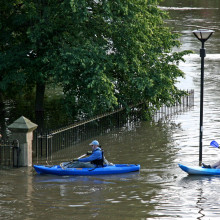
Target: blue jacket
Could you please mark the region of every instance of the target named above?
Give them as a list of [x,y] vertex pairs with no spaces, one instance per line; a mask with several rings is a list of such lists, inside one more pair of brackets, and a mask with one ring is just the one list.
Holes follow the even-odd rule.
[[90,162],[96,160],[101,160],[102,158],[102,152],[101,148],[97,147],[93,152],[92,150],[92,154],[88,157],[77,160],[80,162]]

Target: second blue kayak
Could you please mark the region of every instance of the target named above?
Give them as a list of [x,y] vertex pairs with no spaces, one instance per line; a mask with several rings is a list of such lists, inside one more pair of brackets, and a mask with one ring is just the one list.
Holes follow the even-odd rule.
[[179,165],[179,166],[182,170],[190,175],[220,175],[220,169],[209,168],[205,168],[198,166],[187,166],[180,164]]
[[140,169],[140,165],[134,164],[116,164],[114,165],[109,166],[105,165],[104,167],[90,168],[67,168],[63,169],[60,165],[49,166],[43,165],[34,165],[34,167],[37,173],[40,174],[44,174],[63,175],[78,175],[83,176],[100,175],[119,174],[132,172],[139,171]]

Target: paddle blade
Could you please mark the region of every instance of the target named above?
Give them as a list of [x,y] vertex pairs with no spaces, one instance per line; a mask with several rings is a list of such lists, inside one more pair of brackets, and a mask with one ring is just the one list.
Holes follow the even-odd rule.
[[214,140],[209,144],[214,147],[219,148],[219,144]]

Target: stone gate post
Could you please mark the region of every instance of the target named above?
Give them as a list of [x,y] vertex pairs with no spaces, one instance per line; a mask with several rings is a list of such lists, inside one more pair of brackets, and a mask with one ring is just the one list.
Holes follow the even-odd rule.
[[35,124],[28,119],[23,116],[22,116],[7,127],[9,128],[9,129],[12,133],[12,140],[18,140],[19,142],[20,151],[19,158],[19,166],[23,166],[24,167],[28,166],[32,166],[32,148],[33,132],[37,127],[38,125]]

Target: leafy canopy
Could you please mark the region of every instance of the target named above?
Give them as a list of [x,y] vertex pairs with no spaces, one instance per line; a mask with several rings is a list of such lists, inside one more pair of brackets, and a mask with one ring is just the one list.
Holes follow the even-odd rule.
[[0,49],[0,89],[5,92],[14,85],[21,86],[33,85],[40,82],[46,84],[53,83],[62,87],[65,95],[65,102],[72,114],[77,114],[83,116],[89,116],[114,109],[120,106],[126,107],[142,102],[151,103],[157,108],[163,103],[168,104],[174,102],[183,93],[174,86],[178,77],[183,77],[184,73],[179,70],[177,65],[189,51],[185,51],[178,53],[172,53],[172,48],[180,45],[178,39],[179,35],[170,31],[163,21],[168,18],[167,13],[157,8],[157,0],[116,0],[112,1],[104,0],[15,0],[3,0],[0,25],[1,30]]

